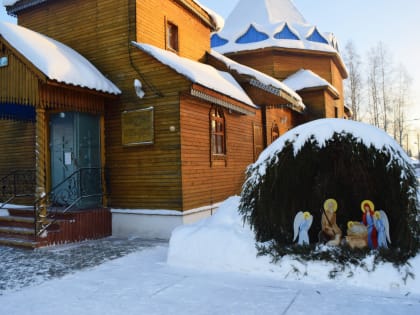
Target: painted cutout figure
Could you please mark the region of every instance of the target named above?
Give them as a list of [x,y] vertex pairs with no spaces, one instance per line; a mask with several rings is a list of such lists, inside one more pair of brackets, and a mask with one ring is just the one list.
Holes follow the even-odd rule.
[[367,228],[364,224],[359,222],[349,221],[347,225],[347,235],[345,238],[346,242],[352,249],[357,248],[365,248],[368,246],[367,237],[368,233]]
[[308,212],[304,212],[304,213],[301,211],[296,214],[294,221],[294,236],[293,240],[294,242],[298,236],[298,244],[301,245],[309,245],[309,239],[308,232],[312,224],[313,220],[313,216]]
[[365,226],[367,227],[368,233],[368,245],[370,249],[376,249],[378,246],[377,235],[377,231],[374,224],[374,205],[372,201],[368,200],[364,200],[361,204],[361,209],[363,213],[362,221]]
[[388,243],[391,243],[389,229],[389,222],[388,218],[386,214],[383,210],[379,210],[374,213],[374,225],[376,229],[378,234],[377,238],[378,242],[378,247],[381,248],[388,248]]
[[321,224],[322,226],[322,232],[329,240],[327,243],[327,245],[337,246],[340,245],[342,235],[342,231],[338,226],[336,222],[336,214],[338,205],[335,199],[328,199],[323,203],[324,210],[322,214]]

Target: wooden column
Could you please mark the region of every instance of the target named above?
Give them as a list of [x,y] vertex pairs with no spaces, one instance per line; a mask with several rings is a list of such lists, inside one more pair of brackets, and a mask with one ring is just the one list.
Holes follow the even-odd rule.
[[36,205],[37,219],[37,231],[40,231],[46,223],[47,211],[46,188],[46,154],[47,150],[46,127],[46,118],[45,109],[37,108],[36,111],[36,176],[36,200],[38,201]]

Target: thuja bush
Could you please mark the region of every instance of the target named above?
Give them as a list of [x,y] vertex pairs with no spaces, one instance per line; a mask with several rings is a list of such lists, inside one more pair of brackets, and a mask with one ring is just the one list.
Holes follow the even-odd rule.
[[[314,136],[308,138],[296,153],[293,141],[286,141],[282,148],[263,162],[250,166],[247,171],[247,177],[241,196],[240,212],[253,228],[258,242],[270,242],[276,245],[269,248],[273,256],[303,251],[293,244],[293,220],[298,211],[309,211],[314,217],[312,226],[309,232],[311,244],[318,242],[318,234],[321,230],[321,221],[323,202],[330,197],[338,201],[337,223],[345,236],[348,221],[362,221],[361,201],[368,199],[374,202],[376,210],[382,209],[389,215],[391,242],[389,251],[378,251],[380,256],[389,261],[403,263],[418,253],[420,245],[419,239],[420,233],[418,218],[417,183],[411,164],[401,157],[399,151],[388,148],[378,149],[372,145],[368,146],[350,133],[344,132],[335,132],[331,138],[320,145]],[[352,255],[352,251],[346,249],[342,255]]]

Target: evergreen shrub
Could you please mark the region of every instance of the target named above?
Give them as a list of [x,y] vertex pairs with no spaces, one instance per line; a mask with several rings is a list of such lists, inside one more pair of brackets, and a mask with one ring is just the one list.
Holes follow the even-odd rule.
[[[280,150],[276,151],[267,159],[250,166],[247,171],[247,177],[241,196],[240,212],[250,224],[255,233],[257,242],[271,244],[259,247],[261,255],[270,253],[274,257],[295,253],[308,258],[308,251],[303,250],[293,243],[293,223],[296,213],[300,211],[309,211],[314,218],[309,234],[311,245],[314,249],[321,227],[322,205],[327,198],[334,198],[338,201],[337,222],[345,237],[348,221],[362,221],[361,202],[366,199],[373,200],[376,210],[384,210],[389,218],[391,240],[390,249],[377,251],[378,255],[386,260],[402,264],[409,258],[416,255],[419,250],[419,237],[420,233],[418,217],[417,182],[411,163],[401,156],[399,147],[395,149],[387,147],[380,149],[366,144],[350,132],[336,132],[320,146],[315,136],[309,137],[296,153],[293,140],[286,141]],[[352,261],[352,252],[347,249],[340,255],[340,260]],[[321,254],[321,259],[330,260],[332,255]],[[348,256],[347,260],[341,256]]]

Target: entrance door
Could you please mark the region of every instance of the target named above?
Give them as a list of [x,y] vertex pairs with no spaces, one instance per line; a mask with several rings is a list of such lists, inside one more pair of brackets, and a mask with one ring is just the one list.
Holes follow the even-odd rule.
[[77,207],[82,208],[96,206],[100,205],[101,201],[100,195],[102,190],[101,180],[100,141],[100,128],[99,117],[93,115],[78,113],[67,112],[63,113],[55,114],[50,117],[50,141],[51,163],[51,185],[53,189],[53,203],[56,205],[67,206],[77,201]]

